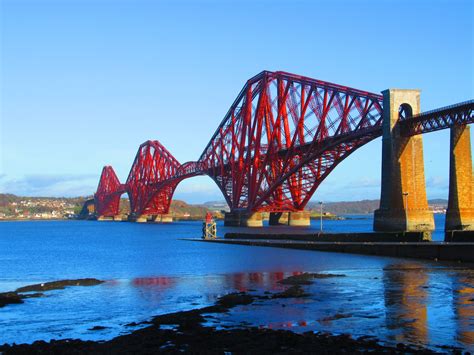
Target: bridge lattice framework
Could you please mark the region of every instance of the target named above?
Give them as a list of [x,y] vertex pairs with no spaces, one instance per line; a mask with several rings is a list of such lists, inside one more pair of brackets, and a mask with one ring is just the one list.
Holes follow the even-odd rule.
[[[302,211],[320,184],[341,162],[357,149],[383,134],[384,108],[384,97],[378,94],[284,72],[263,71],[247,81],[197,161],[180,164],[160,142],[150,140],[140,145],[126,182],[122,185],[110,165],[103,168],[95,198],[96,211],[99,216],[112,217],[119,213],[120,195],[128,193],[132,216],[168,214],[175,188],[182,180],[199,175],[207,175],[213,179],[223,194],[231,211],[250,214],[257,212],[295,212]],[[397,125],[400,137],[409,137],[442,129],[465,126],[473,122],[474,100],[418,114],[407,114],[401,105]]]

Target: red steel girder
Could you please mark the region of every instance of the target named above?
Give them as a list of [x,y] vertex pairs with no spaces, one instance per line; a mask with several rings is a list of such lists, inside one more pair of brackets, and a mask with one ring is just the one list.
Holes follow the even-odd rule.
[[[111,216],[117,214],[121,193],[128,192],[132,215],[147,214],[151,215],[168,213],[172,197],[179,182],[190,177],[204,174],[210,176],[221,190],[231,210],[265,211],[280,212],[302,210],[321,183],[337,165],[358,148],[381,135],[383,114],[381,95],[288,73],[263,71],[247,81],[201,155],[198,161],[181,164],[157,141],[147,141],[140,146],[125,184],[121,185],[111,166],[104,167],[95,197],[98,215]],[[473,122],[473,100],[467,102],[424,113],[413,117],[402,117],[399,123],[403,135],[413,135]]]
[[125,191],[125,187],[120,182],[115,172],[111,166],[105,166],[102,171],[97,190],[94,196],[95,207],[96,213],[100,216],[112,217],[119,214],[119,206],[121,194]]
[[127,190],[130,197],[130,207],[131,213],[136,215],[147,214],[152,215],[168,213],[172,195],[177,184],[168,185],[162,189],[156,188],[160,183],[171,179],[176,175],[181,165],[167,149],[162,146],[160,142],[150,140],[140,145],[126,182]]
[[[366,133],[370,130],[380,135],[382,118],[382,96],[355,89],[282,72],[269,72],[265,71],[249,80],[236,99],[199,159],[206,174],[212,177],[223,192],[231,209],[282,211],[302,210],[316,188],[332,169],[350,153],[376,136]],[[338,145],[330,145],[338,138],[345,139]],[[367,137],[359,137],[358,132],[365,132]],[[330,146],[330,150],[320,148]]]

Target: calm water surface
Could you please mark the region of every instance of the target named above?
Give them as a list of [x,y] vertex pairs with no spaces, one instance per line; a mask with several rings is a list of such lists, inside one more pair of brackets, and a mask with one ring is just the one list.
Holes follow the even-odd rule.
[[[55,280],[91,277],[106,280],[104,284],[92,287],[75,287],[47,292],[45,297],[27,299],[24,304],[0,307],[0,342],[17,343],[66,338],[107,339],[134,329],[124,324],[146,320],[154,315],[210,305],[221,295],[237,290],[258,293],[265,291],[277,292],[285,289],[277,282],[283,278],[304,271],[342,274],[346,277],[318,279],[304,289],[312,295],[302,299],[282,299],[270,302],[262,300],[252,305],[238,307],[209,321],[209,325],[234,326],[246,324],[304,332],[309,330],[375,336],[390,343],[403,342],[429,346],[437,350],[437,345],[450,345],[473,350],[474,344],[474,270],[468,266],[382,257],[193,242],[178,240],[182,238],[199,237],[200,222],[177,222],[170,224],[146,224],[107,222],[60,221],[56,222],[0,222],[0,292],[12,290],[25,285]],[[368,216],[343,221],[324,221],[324,230],[334,232],[371,230],[372,221]],[[436,223],[439,229],[432,238],[441,241],[444,216],[436,215]],[[96,324],[108,327],[102,331],[88,330]],[[218,234],[222,235],[231,229],[218,225]],[[319,229],[319,221],[313,221],[313,229]]]

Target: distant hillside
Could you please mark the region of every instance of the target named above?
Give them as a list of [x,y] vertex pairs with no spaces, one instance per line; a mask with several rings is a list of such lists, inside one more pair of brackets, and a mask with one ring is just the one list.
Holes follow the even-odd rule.
[[[352,201],[332,202],[324,203],[323,208],[324,212],[330,212],[337,215],[352,214],[367,214],[372,213],[379,208],[379,200],[363,200],[361,201]],[[427,201],[430,206],[436,205],[447,206],[447,200],[443,199],[435,199]],[[308,203],[308,209],[318,211],[320,207],[319,203],[313,202]]]
[[0,194],[0,207],[5,207],[12,203],[12,202],[16,202],[18,198],[16,195],[10,194]]
[[224,201],[208,201],[203,204],[204,207],[212,211],[229,211],[229,208],[226,202]]
[[[323,203],[323,212],[329,212],[336,215],[353,214],[366,214],[373,213],[373,211],[379,207],[379,200],[364,200],[360,201],[351,201],[333,202]],[[308,203],[308,209],[313,210],[319,211],[319,203],[313,202]]]
[[442,205],[447,206],[448,202],[448,200],[444,199],[431,199],[433,200],[428,200],[429,205]]
[[50,200],[51,201],[67,201],[71,203],[82,203],[86,200],[92,198],[92,196],[78,197],[40,197],[42,196],[36,197],[28,197],[5,193],[0,193],[0,206],[6,206],[11,203],[16,203],[27,200],[34,201]]
[[[58,198],[54,197],[24,197],[11,194],[0,194],[0,219],[52,219],[71,218],[80,213],[85,201],[91,197]],[[200,205],[190,205],[183,201],[173,200],[171,204],[170,212],[175,218],[182,219],[203,219],[210,209]],[[130,210],[130,205],[127,198],[120,199],[120,214],[128,214]],[[212,212],[219,217],[222,216],[218,213]]]
[[[204,218],[209,209],[203,206],[199,205],[192,205],[180,200],[172,200],[170,210],[170,214],[176,217],[181,218],[201,219]],[[120,214],[129,214],[130,210],[129,203],[128,199],[124,198],[125,199],[121,199],[120,206]]]
[[196,205],[190,205],[183,201],[177,200],[173,200],[170,209],[170,213],[176,216],[183,216],[183,217],[187,216],[191,218],[204,218],[206,214],[209,210],[205,207]]
[[[79,213],[85,200],[91,197],[60,198],[44,197],[23,197],[10,194],[0,194],[0,219],[11,218],[60,218],[67,215]],[[202,205],[194,205],[178,200],[172,200],[170,212],[177,218],[202,219],[209,210],[217,216],[223,217],[221,211],[225,210],[228,211],[228,207],[225,201],[213,201],[207,202]],[[336,215],[355,214],[369,214],[379,207],[379,200],[364,200],[358,201],[326,202],[323,206],[323,212],[329,212]],[[428,201],[433,210],[438,210],[443,211],[447,205],[447,200],[443,199],[434,199]],[[128,214],[130,209],[128,199],[125,198],[120,201],[120,214]],[[316,202],[310,202],[307,207],[308,210],[313,210],[319,212],[320,205]]]
[[[336,215],[355,214],[370,214],[379,208],[379,199],[375,200],[348,201],[334,202],[329,202],[323,204],[323,212],[329,212]],[[228,207],[225,201],[211,201],[204,203],[204,207],[205,207],[213,211],[218,210],[228,210]],[[446,209],[448,201],[445,199],[434,199],[428,200],[429,206],[442,206]],[[319,212],[320,207],[318,202],[310,202],[307,206],[307,210],[312,210]]]
[[81,210],[84,203],[87,197],[66,198],[64,197],[30,197],[18,196],[11,194],[0,194],[0,219],[38,219],[65,218],[72,215],[78,214]]

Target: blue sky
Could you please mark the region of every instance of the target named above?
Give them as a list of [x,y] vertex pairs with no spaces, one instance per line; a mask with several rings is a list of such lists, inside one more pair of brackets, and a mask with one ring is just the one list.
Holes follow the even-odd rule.
[[[473,31],[474,6],[472,1],[207,1],[96,0],[1,0],[1,56],[0,191],[24,195],[77,196],[95,192],[102,165],[113,165],[121,181],[125,180],[139,144],[148,139],[158,139],[182,162],[197,159],[214,131],[247,79],[263,70],[282,70],[375,92],[390,88],[420,88],[423,111],[473,98]],[[381,139],[362,148],[338,166],[317,191],[314,198],[329,201],[379,198],[380,182]],[[447,198],[449,151],[449,133],[445,131],[424,135],[428,198]],[[210,178],[199,177],[181,182],[174,197],[196,203],[211,200],[223,200],[219,191]]]

